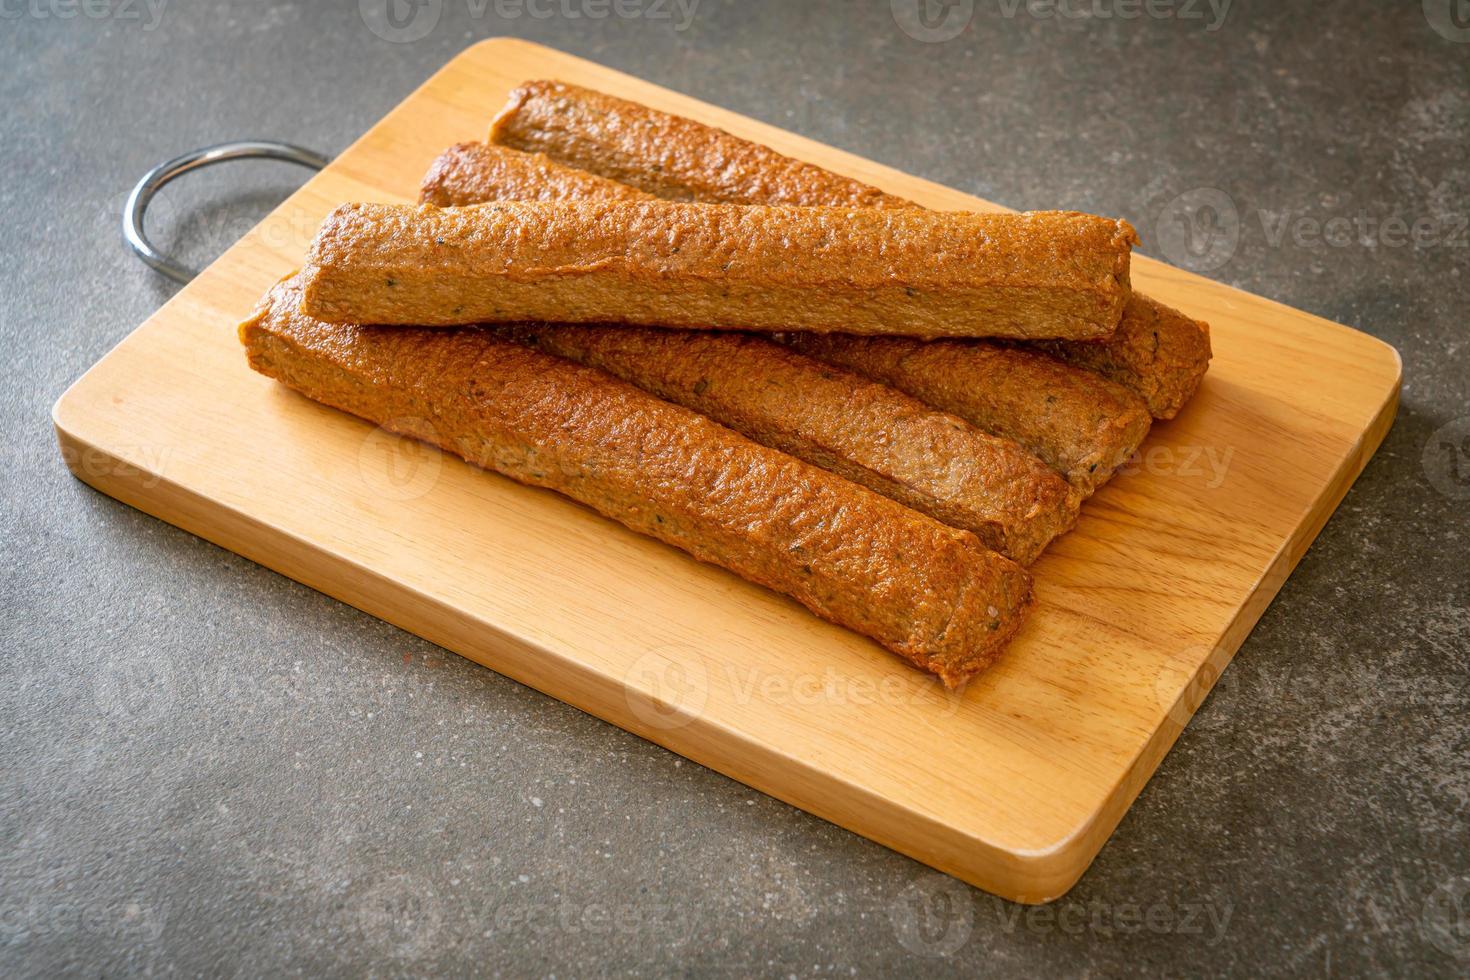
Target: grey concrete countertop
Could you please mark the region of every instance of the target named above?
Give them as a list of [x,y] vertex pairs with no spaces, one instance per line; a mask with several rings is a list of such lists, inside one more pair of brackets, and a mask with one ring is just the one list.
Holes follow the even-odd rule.
[[[957,0],[912,17],[917,0],[819,4],[660,0],[401,0],[395,20],[382,18],[385,2],[234,4],[177,0],[0,1],[0,180],[4,583],[0,837],[0,974],[749,974],[1242,975],[1465,974],[1470,967],[1470,341],[1465,320],[1470,281],[1470,35],[1447,1]],[[173,291],[124,253],[116,226],[125,191],[150,165],[193,146],[254,135],[338,151],[465,45],[493,34],[531,38],[1015,208],[1072,207],[1132,219],[1150,253],[1386,339],[1404,355],[1403,405],[1393,431],[1087,875],[1064,900],[1038,911],[1011,906],[706,770],[98,494],[67,475],[55,447],[48,410],[64,389]],[[202,173],[166,190],[153,227],[159,241],[200,265],[252,225],[301,178],[284,165],[248,164]]]

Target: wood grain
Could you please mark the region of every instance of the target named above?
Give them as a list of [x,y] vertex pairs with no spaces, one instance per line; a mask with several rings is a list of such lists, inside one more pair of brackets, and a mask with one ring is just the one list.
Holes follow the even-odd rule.
[[1156,424],[1141,458],[1085,505],[1082,521],[1035,566],[1041,607],[1000,665],[955,696],[859,636],[819,621],[794,603],[627,531],[554,494],[517,485],[303,399],[248,370],[234,328],[266,289],[300,262],[315,225],[342,200],[411,201],[432,158],[451,143],[480,137],[510,88],[529,78],[556,77],[702,120],[936,208],[995,210],[995,206],[543,47],[498,39],[465,50],[81,377],[52,413],[63,453],[74,474],[104,492],[762,790],[1000,895],[1031,903],[1059,897],[1077,880],[1385,434],[1397,405],[1400,365],[1393,349],[1361,333],[1139,257],[1133,267],[1137,287],[1212,324],[1216,359],[1199,395],[1176,421]]

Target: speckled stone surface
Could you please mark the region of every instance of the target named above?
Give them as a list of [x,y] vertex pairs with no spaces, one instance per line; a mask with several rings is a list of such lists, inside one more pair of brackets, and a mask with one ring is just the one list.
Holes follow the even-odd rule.
[[[0,5],[0,180],[4,555],[0,695],[0,974],[482,974],[945,975],[1465,975],[1470,969],[1470,356],[1465,313],[1470,292],[1470,35],[1445,1],[1123,0],[798,3],[404,0],[387,19],[384,0],[329,4],[18,0]],[[127,187],[153,163],[190,147],[247,135],[285,139],[337,152],[467,43],[500,33],[530,37],[1015,208],[1080,208],[1133,220],[1151,253],[1387,339],[1404,354],[1403,408],[1392,433],[1081,884],[1042,911],[1005,904],[690,763],[93,492],[65,473],[47,415],[62,390],[172,292],[122,251],[116,224]],[[284,165],[242,165],[201,174],[165,192],[153,228],[162,243],[201,264],[262,216],[300,177]]]

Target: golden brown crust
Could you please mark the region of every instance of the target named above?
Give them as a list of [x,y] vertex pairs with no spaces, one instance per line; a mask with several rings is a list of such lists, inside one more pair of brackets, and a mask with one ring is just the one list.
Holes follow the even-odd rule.
[[[537,81],[519,87],[492,126],[490,141],[543,152],[557,161],[638,187],[663,198],[753,204],[856,205],[918,207],[911,202],[698,122],[565,83]],[[1155,418],[1172,418],[1195,392],[1208,367],[1211,354],[1207,325],[1142,296],[1135,295],[1114,335],[1102,342],[1060,341],[1047,344],[1047,352],[1132,389],[1145,398]]]
[[1037,352],[976,341],[919,341],[903,338],[793,334],[779,338],[795,349],[890,385],[999,437],[1016,442],[1038,456],[1085,494],[1091,494],[1131,457],[1145,437],[1153,420],[1141,398],[1126,388]]
[[564,165],[606,177],[668,200],[808,206],[907,207],[912,205],[872,187],[781,154],[718,129],[574,85],[545,80],[527,82],[517,88],[491,126],[489,141],[525,151],[545,153]]
[[751,441],[683,407],[672,405],[603,372],[530,349],[482,329],[414,330],[326,324],[301,314],[299,283],[289,278],[273,289],[239,330],[252,367],[317,400],[434,444],[524,483],[557,490],[628,526],[799,600],[816,614],[869,636],[954,687],[993,662],[1020,624],[1031,601],[1030,578],[1021,566],[983,548],[973,534],[954,529],[816,467]]
[[[608,371],[662,398],[684,405],[763,443],[820,466],[953,526],[973,531],[985,546],[1028,565],[1054,537],[1071,527],[1077,516],[1077,499],[1030,453],[1011,441],[989,437],[955,416],[937,411],[887,385],[873,383],[852,372],[815,361],[758,337],[728,333],[564,325],[531,325],[502,332],[542,350]],[[548,161],[544,157],[481,144],[461,144],[437,159],[424,186],[448,191],[441,199],[464,205],[511,199],[597,198],[612,190],[643,195],[634,189]],[[1057,369],[1097,382],[1093,375],[1050,362]]]
[[731,333],[666,331],[647,328],[533,324],[509,329],[505,334],[546,352],[602,369],[666,400],[683,405],[764,444],[826,469],[955,527],[973,531],[984,545],[1025,565],[1034,561],[1053,538],[1069,529],[1077,519],[1078,495],[1041,461],[1015,443],[982,433],[962,419],[933,409],[891,387],[801,355],[761,337]]
[[693,329],[807,330],[920,336],[1101,337],[1114,331],[1128,295],[1127,276],[1133,229],[1124,222],[1067,211],[999,215],[875,209],[808,208],[614,201],[507,201],[462,208],[369,204],[342,205],[325,220],[309,250],[305,309],[328,321],[438,326],[483,322],[615,322]]
[[513,149],[481,143],[461,143],[447,149],[433,162],[422,183],[420,202],[441,207],[472,205],[489,200],[553,200],[595,198],[614,200],[648,200],[652,197],[627,185],[559,165],[543,154],[523,153]]
[[[789,345],[902,390],[989,433],[1016,442],[1039,457],[1083,492],[1091,494],[1132,454],[1149,430],[1151,417],[1137,394],[1080,367],[1073,367],[1045,354],[978,341],[917,341],[900,338],[858,338],[847,335],[806,333],[782,336]],[[610,188],[631,188],[554,163],[536,164],[541,158],[506,149],[493,166],[481,165],[479,157],[469,157],[464,168],[435,167],[436,171],[451,173],[448,183],[460,185],[455,198],[466,205],[536,195],[539,182],[572,198],[597,198]],[[614,372],[668,399],[659,379]],[[665,357],[652,355],[639,362],[639,372],[657,372]],[[942,515],[888,491],[889,495],[944,520]],[[844,474],[871,488],[886,492],[880,485]],[[976,530],[975,526],[950,517],[946,522]],[[679,349],[676,336],[663,341],[672,350]],[[709,406],[683,404],[712,415]],[[746,428],[745,434],[775,445]],[[806,460],[836,469],[807,454]],[[578,175],[585,183],[572,182],[566,175]],[[730,372],[750,377],[750,369]]]
[[1029,345],[1078,367],[1095,372],[1138,393],[1145,399],[1154,418],[1173,419],[1199,387],[1212,355],[1208,325],[1147,297],[1133,294],[1116,333],[1104,343],[1039,341]]

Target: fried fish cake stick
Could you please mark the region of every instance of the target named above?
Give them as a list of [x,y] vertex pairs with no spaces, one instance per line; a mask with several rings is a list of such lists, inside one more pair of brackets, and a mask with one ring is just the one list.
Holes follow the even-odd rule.
[[1117,331],[1108,340],[1097,342],[1039,341],[1025,345],[1130,388],[1145,400],[1154,418],[1173,419],[1196,392],[1213,356],[1208,325],[1136,292],[1131,296]]
[[472,205],[494,200],[573,200],[577,199],[652,200],[651,196],[629,186],[559,164],[543,154],[532,154],[482,143],[466,142],[450,147],[434,161],[421,186],[420,202],[441,207]]
[[[512,148],[543,153],[562,164],[628,184],[665,199],[754,204],[849,205],[884,207],[917,207],[911,202],[699,122],[580,87],[553,81],[530,81],[517,88],[491,126],[490,141]],[[1146,400],[1155,418],[1173,418],[1198,387],[1211,357],[1208,326],[1147,297],[1134,294],[1116,332],[1104,342],[1059,341],[1045,345],[1048,353],[1131,388]]]
[[794,349],[897,388],[933,407],[954,414],[983,430],[1025,446],[1085,494],[1091,494],[1133,455],[1149,431],[1152,419],[1142,400],[1126,388],[1033,351],[965,341],[916,341],[904,338],[795,334],[780,337]]
[[710,420],[602,372],[524,346],[485,329],[397,329],[328,324],[301,314],[299,285],[290,279],[275,286],[239,330],[251,367],[318,401],[435,445],[520,482],[556,490],[625,525],[797,600],[818,615],[864,634],[953,687],[990,665],[1019,627],[1031,602],[1031,582],[1025,568],[981,546],[972,533],[954,529],[830,473],[747,439]]
[[[782,334],[781,340],[829,363],[840,365],[897,388],[941,411],[957,415],[983,431],[1016,442],[1089,494],[1106,481],[1118,465],[1132,455],[1150,428],[1151,418],[1142,400],[1130,390],[1091,373],[1036,352],[979,341],[919,341],[901,338],[857,338],[845,334]],[[643,193],[617,182],[504,147],[481,145],[471,154],[465,146],[451,148],[435,162],[425,180],[424,198],[450,199],[463,205],[513,199],[585,199]],[[680,391],[671,374],[659,374],[667,356],[651,351],[636,365],[640,378],[613,371],[672,401],[669,391]],[[668,350],[682,349],[676,332],[662,331]],[[906,499],[908,504],[950,523],[956,522]],[[616,336],[600,341],[618,350]],[[712,415],[711,406],[685,405]],[[574,335],[590,346],[586,331]],[[740,429],[725,417],[717,419]],[[858,479],[883,493],[883,488]]]
[[664,199],[739,204],[910,208],[915,205],[878,189],[694,121],[580,87],[552,81],[530,81],[516,88],[490,128],[489,142],[529,152],[545,154],[566,166],[594,173]]
[[1034,561],[1053,538],[1071,528],[1078,516],[1078,494],[1043,462],[1014,442],[987,435],[956,416],[935,410],[896,389],[802,355],[758,336],[732,333],[568,325],[526,325],[506,334],[543,351],[607,371],[653,394],[707,416],[755,440],[826,469],[950,525],[974,532],[983,545],[1025,565]]
[[1066,211],[998,215],[876,209],[808,208],[609,201],[513,201],[458,208],[372,204],[343,204],[322,223],[308,254],[304,311],[331,322],[440,326],[485,322],[612,322],[691,329],[803,330],[919,336],[1103,337],[1115,330],[1128,296],[1128,262],[1134,232],[1126,222]]

